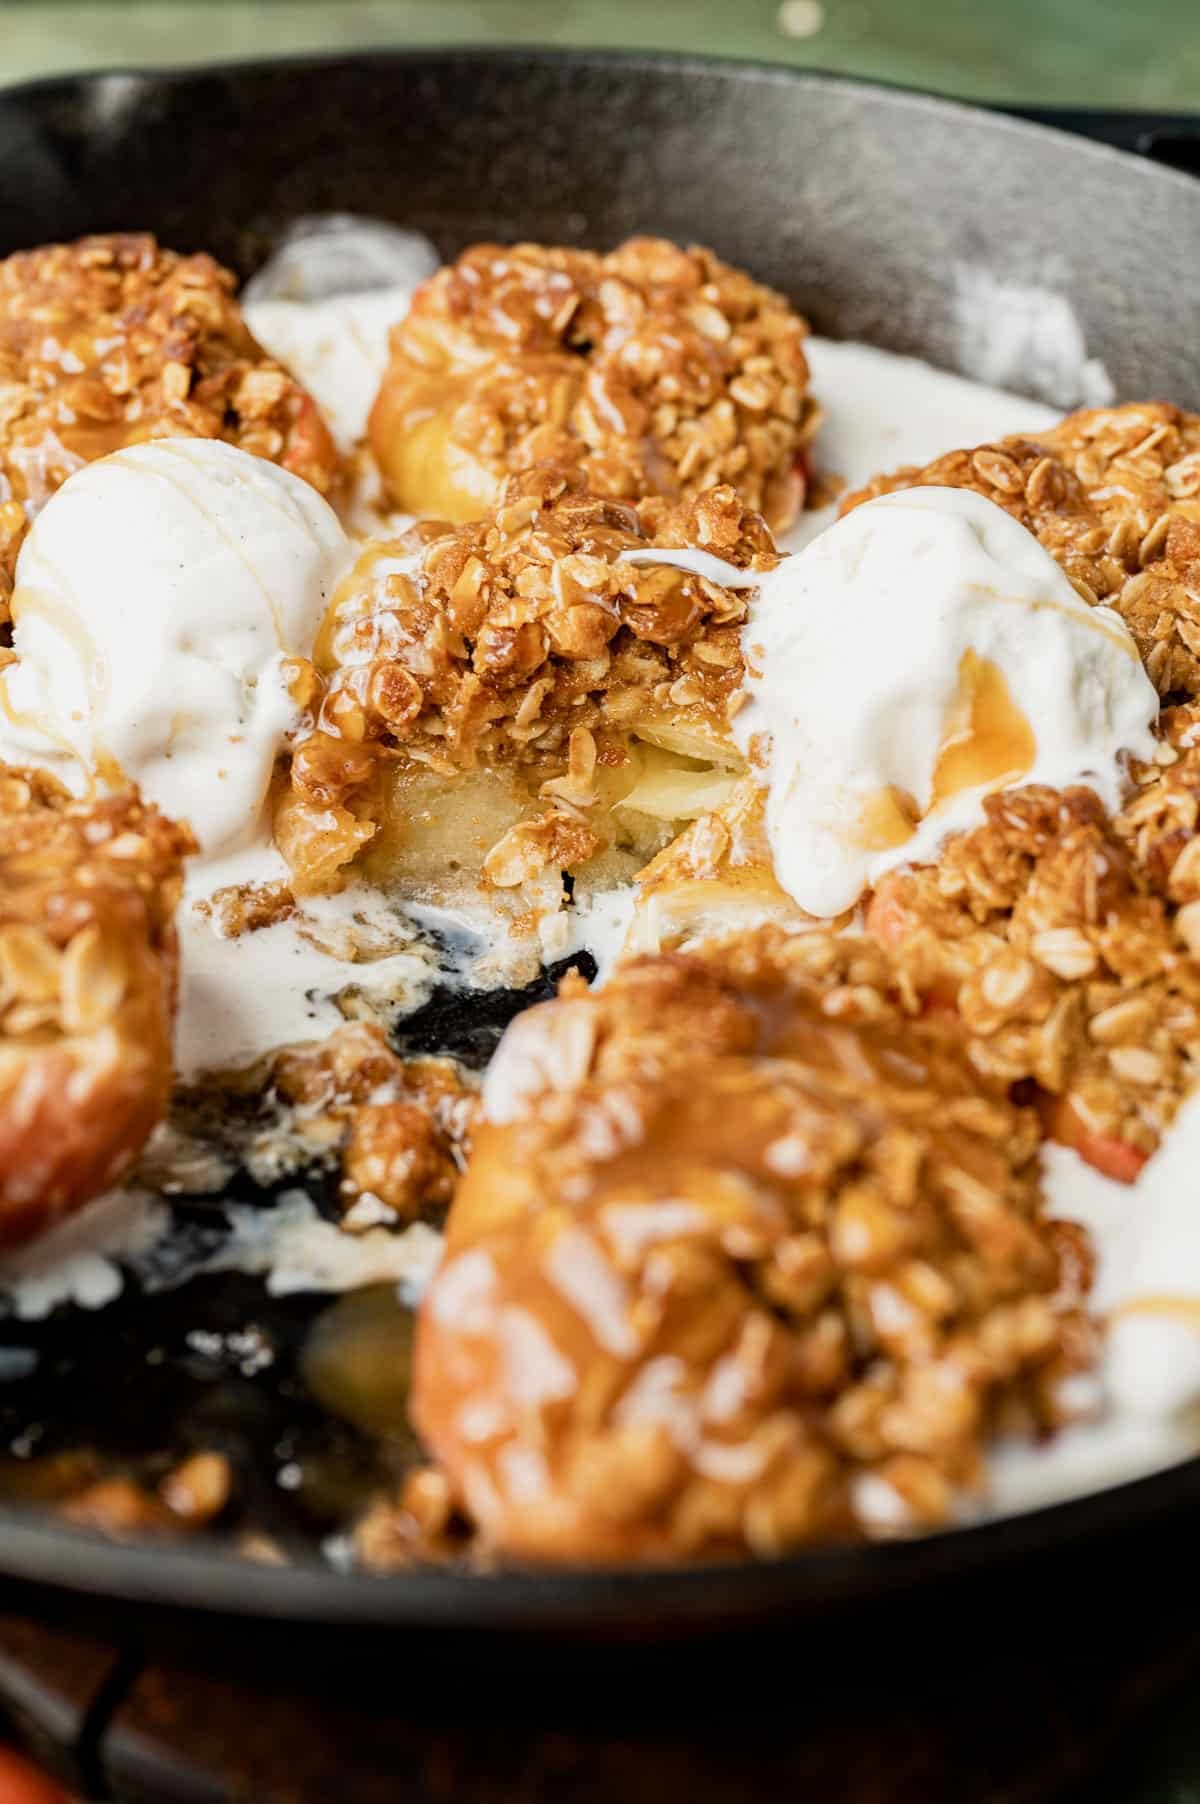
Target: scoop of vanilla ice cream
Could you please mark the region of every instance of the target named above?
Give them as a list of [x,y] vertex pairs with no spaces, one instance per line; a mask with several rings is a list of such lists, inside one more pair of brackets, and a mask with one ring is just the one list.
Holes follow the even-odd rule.
[[369,413],[387,366],[389,329],[407,314],[414,289],[437,269],[440,260],[434,245],[423,236],[385,221],[340,214],[301,217],[287,230],[273,256],[251,279],[241,295],[244,318],[258,341],[296,376],[316,399],[341,449],[350,450],[365,435]]
[[17,662],[5,671],[0,689],[0,756],[52,764],[79,791],[93,780],[131,779],[169,815],[189,822],[206,856],[229,851],[255,837],[275,759],[298,715],[286,684],[285,659],[309,653],[333,590],[353,556],[352,547],[332,509],[309,485],[277,466],[221,442],[189,438],[146,443],[93,462],[71,476],[39,515],[19,555],[12,608]]
[[748,701],[733,722],[738,743],[762,769],[768,786],[767,825],[778,879],[805,911],[824,918],[842,912],[891,867],[932,860],[946,835],[979,824],[985,794],[1008,783],[1089,784],[1111,808],[1120,801],[1125,753],[1150,757],[1158,699],[1124,624],[1111,609],[1088,606],[1034,536],[996,505],[972,491],[930,487],[889,494],[856,509],[764,578],[744,632]]
[[366,434],[370,410],[387,367],[389,331],[408,311],[412,289],[395,287],[312,301],[266,299],[247,304],[243,310],[252,333],[268,352],[292,371],[317,401],[342,451],[351,450]]

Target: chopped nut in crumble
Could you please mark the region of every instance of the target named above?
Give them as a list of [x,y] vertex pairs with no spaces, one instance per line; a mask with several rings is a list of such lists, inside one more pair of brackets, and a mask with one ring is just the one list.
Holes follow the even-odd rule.
[[171,1036],[175,1002],[177,953],[174,920],[184,855],[194,849],[190,835],[130,795],[78,803],[47,774],[0,766],[0,1242],[31,1237],[116,1181],[128,1169],[166,1107],[171,1080]]
[[233,297],[234,277],[204,253],[187,257],[162,249],[149,234],[117,234],[23,252],[0,261],[0,620],[6,619],[16,559],[31,516],[80,465],[134,443],[167,436],[219,438],[283,465],[325,493],[339,470],[333,443],[311,397],[251,337]]
[[632,238],[609,254],[533,245],[475,245],[419,288],[407,317],[393,329],[390,365],[373,411],[369,439],[396,505],[416,514],[465,521],[480,517],[499,500],[506,476],[550,460],[574,468],[597,496],[634,502],[653,494],[688,497],[727,483],[777,531],[790,525],[803,503],[806,483],[804,452],[820,417],[807,391],[806,324],[781,297],[699,247],[685,251],[660,239]]
[[959,1023],[902,998],[887,958],[867,939],[765,932],[689,954],[630,960],[599,993],[573,983],[514,1030],[448,1224],[447,1255],[421,1305],[414,1377],[414,1418],[485,1542],[503,1553],[544,1560],[654,1559],[742,1549],[766,1556],[815,1538],[895,1532],[947,1521],[961,1492],[982,1482],[985,1440],[1000,1418],[1034,1427],[1055,1422],[1057,1380],[1091,1356],[1091,1334],[1072,1288],[1087,1268],[1043,1214],[1037,1178],[1038,1117],[971,1065]]
[[1160,693],[1200,694],[1200,417],[1166,403],[1136,403],[1114,408],[1080,411],[1035,437],[1016,437],[972,450],[953,451],[922,469],[910,468],[877,479],[844,499],[843,512],[877,495],[915,486],[967,487],[980,492],[1023,523],[1061,565],[1086,600],[1110,605],[1122,616]]

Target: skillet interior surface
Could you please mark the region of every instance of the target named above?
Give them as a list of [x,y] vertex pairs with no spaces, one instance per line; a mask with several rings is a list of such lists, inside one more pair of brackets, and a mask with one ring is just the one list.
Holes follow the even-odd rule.
[[[180,249],[205,248],[249,275],[296,215],[341,209],[389,218],[428,234],[447,257],[475,238],[520,238],[607,245],[636,230],[704,241],[787,292],[821,332],[867,340],[959,369],[967,358],[957,286],[965,270],[1066,296],[1091,354],[1103,362],[1119,397],[1157,395],[1200,407],[1189,284],[1200,259],[1200,189],[1185,177],[1052,131],[932,99],[825,77],[684,59],[481,52],[356,57],[171,74],[110,74],[37,84],[0,95],[0,252],[95,230],[149,229]],[[812,1553],[764,1567],[661,1573],[466,1574],[434,1571],[367,1579],[313,1566],[250,1566],[211,1548],[112,1544],[27,1510],[0,1512],[0,1569],[24,1579],[132,1601],[349,1624],[620,1634],[661,1633],[833,1610],[1145,1524],[1193,1504],[1200,1489],[1200,1460],[1052,1511],[908,1544]],[[132,1297],[85,1394],[73,1385],[68,1345],[59,1386],[32,1394],[49,1422],[72,1392],[75,1412],[152,1417],[154,1396],[125,1390],[119,1338],[140,1306]],[[299,1405],[283,1424],[269,1414],[238,1431],[252,1436],[325,1435]],[[190,1291],[160,1298],[164,1333],[185,1331]],[[1050,392],[1055,374],[1033,372],[1027,392],[1067,404],[1081,397]],[[209,1307],[237,1309],[233,1280],[219,1280]],[[1146,246],[1154,245],[1154,290],[1147,290]],[[356,1449],[334,1447],[334,1458],[354,1467]]]

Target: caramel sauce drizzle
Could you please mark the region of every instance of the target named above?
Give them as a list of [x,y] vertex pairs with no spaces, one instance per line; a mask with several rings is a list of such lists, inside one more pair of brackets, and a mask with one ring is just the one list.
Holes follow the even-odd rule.
[[930,813],[966,789],[979,787],[998,788],[1025,774],[1036,760],[1037,741],[1027,718],[1014,702],[1002,669],[994,662],[967,649],[960,662],[957,691],[946,718],[933,776]]
[[1200,1298],[1179,1296],[1167,1293],[1155,1293],[1130,1300],[1117,1306],[1112,1312],[1112,1319],[1140,1315],[1158,1316],[1174,1319],[1200,1333]]
[[930,805],[924,817],[913,797],[895,786],[887,786],[869,798],[860,815],[858,841],[866,850],[883,852],[908,843],[923,819],[967,789],[998,789],[1024,775],[1036,761],[1037,741],[1029,721],[1013,699],[1000,665],[968,649],[960,660],[956,692],[947,711],[932,780]]

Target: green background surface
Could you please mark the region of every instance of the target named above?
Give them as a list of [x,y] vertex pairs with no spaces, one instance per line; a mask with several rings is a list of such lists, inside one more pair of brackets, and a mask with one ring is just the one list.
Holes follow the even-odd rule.
[[[189,62],[290,52],[447,43],[498,42],[702,51],[835,69],[984,100],[1107,107],[1200,109],[1200,0],[891,0],[619,0],[201,0],[0,0],[0,82],[84,67]],[[1114,1784],[1112,1804],[1200,1804],[1200,1698],[1193,1695],[1161,1726],[1144,1758]]]
[[5,79],[96,64],[184,61],[299,50],[475,40],[700,50],[836,68],[985,99],[1185,108],[1200,104],[1200,4],[1195,0],[911,0],[664,0],[143,0],[0,0],[0,71]]

